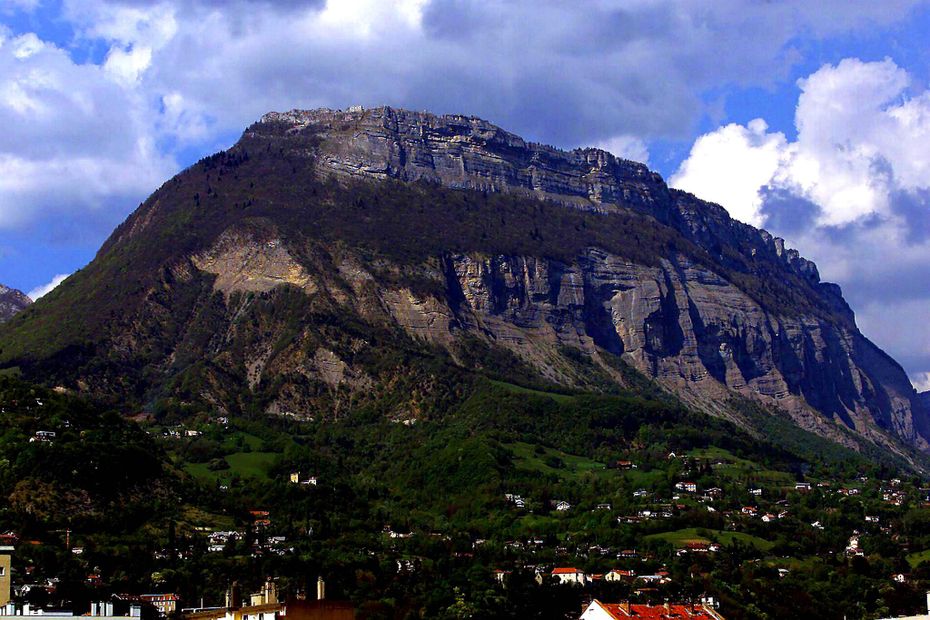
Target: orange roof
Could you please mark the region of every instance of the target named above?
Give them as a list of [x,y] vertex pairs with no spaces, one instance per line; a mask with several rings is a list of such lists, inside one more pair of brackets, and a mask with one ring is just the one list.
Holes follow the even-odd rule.
[[575,568],[571,567],[558,567],[553,569],[552,573],[553,575],[562,574],[571,574],[583,572]]
[[626,612],[627,604],[607,604],[597,601],[593,601],[612,618],[616,620],[622,620],[628,618],[635,618],[661,620],[715,620],[714,616],[708,613],[702,606],[694,605],[671,604],[667,607],[663,605],[653,605],[630,604],[628,608],[630,612]]

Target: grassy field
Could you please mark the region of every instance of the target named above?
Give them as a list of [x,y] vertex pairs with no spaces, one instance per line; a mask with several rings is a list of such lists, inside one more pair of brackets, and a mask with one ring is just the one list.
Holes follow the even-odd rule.
[[699,528],[688,528],[680,530],[649,535],[644,538],[648,540],[663,540],[679,548],[683,547],[692,542],[717,542],[725,546],[729,545],[736,541],[753,546],[762,551],[767,551],[773,546],[772,542],[745,533],[714,530],[707,530]]
[[[569,454],[549,448],[543,447],[541,452],[537,453],[537,445],[520,442],[506,445],[513,455],[516,468],[546,474],[553,474],[561,478],[574,479],[591,472],[597,475],[609,475],[614,472],[608,471],[603,463],[596,462],[588,458]],[[561,462],[561,467],[553,467],[547,462],[557,459]]]
[[906,556],[907,561],[911,568],[916,568],[919,564],[930,561],[930,549],[922,551],[913,553]]
[[493,380],[490,382],[495,386],[515,393],[546,397],[550,398],[558,402],[563,403],[571,402],[574,398],[573,396],[532,389],[501,381]]
[[189,505],[185,505],[182,509],[182,524],[192,527],[206,526],[216,530],[229,530],[234,529],[235,522],[232,517],[225,515],[219,515],[207,512],[199,508]]
[[223,457],[229,465],[229,470],[211,471],[206,463],[189,463],[184,465],[184,470],[192,476],[210,481],[229,480],[234,476],[267,479],[269,469],[279,455],[271,452],[239,452]]
[[774,485],[785,487],[792,487],[795,481],[789,473],[766,469],[758,463],[737,457],[725,449],[712,447],[708,448],[691,450],[689,457],[720,461],[725,464],[714,468],[714,473],[733,480],[745,479],[754,483]]
[[666,477],[666,472],[657,468],[648,472],[636,469],[620,470],[618,473],[629,482],[631,486],[648,489],[653,487],[657,482]]

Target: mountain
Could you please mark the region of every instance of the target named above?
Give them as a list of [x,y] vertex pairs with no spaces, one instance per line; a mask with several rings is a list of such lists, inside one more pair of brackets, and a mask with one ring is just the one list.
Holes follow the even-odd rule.
[[32,300],[20,291],[1,285],[0,286],[0,323],[6,322],[16,314],[32,304]]
[[821,282],[815,265],[768,233],[732,220],[723,208],[671,188],[646,167],[595,149],[562,150],[531,143],[478,118],[384,109],[271,113],[246,130],[236,146],[201,161],[164,184],[113,232],[93,262],[0,330],[0,366],[19,367],[26,376],[149,408],[187,410],[204,406],[226,411],[305,417],[331,416],[391,393],[384,415],[411,420],[432,412],[449,392],[428,360],[438,356],[516,381],[604,391],[658,385],[694,407],[753,428],[751,409],[790,417],[797,425],[854,448],[877,444],[906,456],[930,449],[929,415],[900,366],[860,333],[837,285]]

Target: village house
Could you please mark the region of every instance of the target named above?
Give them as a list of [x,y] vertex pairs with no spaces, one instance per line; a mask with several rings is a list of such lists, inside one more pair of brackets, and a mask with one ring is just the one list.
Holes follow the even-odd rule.
[[317,600],[309,600],[302,598],[290,598],[283,603],[279,602],[275,584],[270,581],[263,586],[260,592],[250,595],[248,604],[244,604],[238,586],[235,582],[227,592],[225,606],[212,608],[196,608],[182,610],[182,620],[285,620],[353,620],[355,616],[354,606],[346,601],[334,601],[325,599],[325,585],[321,577],[317,582]]
[[585,585],[586,581],[586,576],[584,572],[573,567],[556,567],[551,571],[551,576],[557,579],[560,584],[570,584]]
[[682,481],[675,484],[676,489],[690,493],[696,493],[698,488],[696,483],[689,481]]
[[55,440],[57,435],[55,431],[44,431],[40,430],[35,432],[34,436],[29,439],[30,443],[38,442],[45,443],[50,443]]
[[666,584],[671,582],[671,578],[668,577],[668,573],[662,574],[662,571],[654,574],[650,574],[638,575],[636,579],[650,584],[657,584],[661,585]]
[[801,492],[808,492],[812,489],[810,483],[804,482],[797,482],[795,485],[795,490]]
[[858,535],[855,534],[849,538],[848,543],[845,550],[847,556],[855,556],[864,557],[864,551],[859,547],[860,543]]
[[603,603],[595,599],[584,610],[579,620],[620,620],[628,618],[634,618],[662,620],[668,619],[709,620],[725,620],[722,616],[708,604],[667,603],[660,605],[635,604],[627,601],[613,604]]
[[290,482],[293,484],[308,485],[317,486],[318,480],[316,476],[305,475],[298,471],[290,473]]
[[627,470],[636,469],[637,465],[631,461],[627,460],[617,460],[612,462],[607,466],[610,468],[614,468],[623,470]]
[[604,580],[609,582],[626,581],[632,580],[635,576],[635,571],[631,570],[613,569],[604,575]]

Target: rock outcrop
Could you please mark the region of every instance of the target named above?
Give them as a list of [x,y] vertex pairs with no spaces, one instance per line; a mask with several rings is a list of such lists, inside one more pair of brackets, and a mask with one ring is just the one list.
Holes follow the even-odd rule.
[[6,322],[16,314],[20,312],[32,304],[32,300],[20,291],[1,285],[0,286],[0,323]]
[[413,419],[440,378],[412,370],[410,346],[442,352],[463,366],[474,363],[473,343],[508,355],[547,380],[567,386],[602,389],[606,382],[625,384],[630,366],[697,408],[750,425],[734,403],[750,401],[787,413],[798,425],[851,446],[871,442],[903,454],[930,450],[930,416],[900,366],[861,334],[838,286],[821,282],[815,265],[768,233],[732,220],[723,208],[671,188],[646,167],[592,148],[567,151],[530,143],[481,119],[380,108],[372,110],[271,113],[249,128],[234,148],[206,159],[166,183],[114,232],[91,264],[67,280],[54,300],[0,331],[0,363],[76,388],[148,402],[173,395],[224,410],[261,408],[269,414],[308,417],[335,415],[378,390],[409,384],[409,398],[387,414],[397,420]]
[[593,247],[568,265],[526,256],[446,257],[459,290],[449,292],[450,299],[460,295],[465,303],[455,309],[430,307],[426,299],[412,304],[406,296],[388,292],[383,300],[409,334],[447,342],[449,317],[510,347],[557,379],[556,365],[531,343],[540,339],[595,352],[598,348],[614,353],[700,407],[714,411],[730,391],[785,409],[804,427],[841,438],[830,426],[835,422],[881,442],[887,434],[927,451],[930,423],[902,368],[861,335],[837,284],[821,283],[816,266],[775,236],[731,219],[722,207],[670,188],[645,166],[596,149],[561,150],[528,142],[481,119],[457,115],[439,116],[384,107],[365,111],[318,110],[268,114],[249,131],[261,136],[268,127],[285,125],[285,136],[309,132],[320,138],[316,165],[324,172],[349,177],[433,183],[452,188],[530,196],[570,208],[605,213],[630,210],[652,217],[710,253],[724,269],[751,256],[760,279],[796,276],[807,288],[799,292],[827,313],[793,307],[765,307],[720,271],[697,265],[682,256],[665,256],[659,268],[636,265]]

